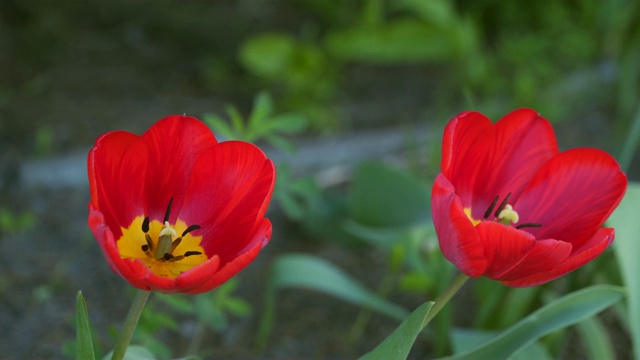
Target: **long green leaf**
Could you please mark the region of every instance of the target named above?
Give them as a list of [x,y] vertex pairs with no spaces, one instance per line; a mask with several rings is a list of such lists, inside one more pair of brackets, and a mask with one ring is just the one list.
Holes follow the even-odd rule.
[[635,358],[640,359],[640,263],[637,258],[640,253],[640,223],[638,220],[638,214],[640,211],[640,183],[630,183],[627,189],[627,193],[616,210],[611,216],[608,221],[609,225],[615,228],[616,234],[616,238],[613,245],[618,261],[624,282],[627,288],[628,292],[627,304],[628,308],[628,316]]
[[[471,350],[489,341],[497,336],[499,332],[493,331],[470,329],[455,329],[451,332],[452,344],[454,353],[460,353]],[[548,353],[545,347],[537,342],[535,342],[519,350],[510,360],[551,360],[552,358]]]
[[[132,345],[128,347],[124,356],[124,360],[157,360],[157,357],[148,349],[142,346],[136,345]],[[112,356],[113,351],[107,354],[102,360],[110,360]],[[195,357],[187,357],[182,359],[187,359],[191,360],[194,359],[198,359]],[[180,360],[179,358],[175,360]]]
[[421,305],[404,320],[395,331],[374,349],[360,358],[360,360],[402,360],[406,359],[418,335],[422,329],[422,322],[435,302],[428,302]]
[[363,306],[400,320],[405,318],[408,312],[404,309],[379,297],[357,282],[344,272],[325,260],[313,256],[301,254],[282,255],[273,265],[272,276],[277,288],[291,287],[299,287],[323,292],[357,305]]
[[354,304],[359,305],[400,320],[404,319],[409,314],[406,310],[378,296],[353,279],[341,270],[330,263],[313,256],[301,254],[290,254],[281,256],[274,261],[265,296],[265,305],[257,337],[258,347],[264,347],[275,318],[276,291],[280,288],[303,288],[322,292]]
[[511,327],[492,340],[473,350],[447,357],[448,360],[508,359],[521,349],[545,335],[562,328],[575,324],[592,316],[612,305],[623,297],[625,293],[623,288],[605,285],[596,285],[569,294],[546,305]]
[[605,326],[599,318],[593,317],[578,324],[577,328],[590,359],[596,360],[603,359],[614,359],[616,358],[612,340]]
[[81,291],[78,291],[76,299],[76,351],[75,356],[77,360],[95,359],[90,327],[88,317],[88,313],[85,301]]

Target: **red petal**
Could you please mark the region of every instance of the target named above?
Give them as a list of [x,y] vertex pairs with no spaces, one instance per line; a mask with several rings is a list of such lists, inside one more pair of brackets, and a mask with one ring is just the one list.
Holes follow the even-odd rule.
[[473,225],[464,212],[460,199],[456,194],[453,186],[442,173],[437,176],[432,189],[432,216],[440,247],[445,257],[468,276],[477,277],[483,274],[487,267],[487,260],[484,255],[483,245]]
[[483,275],[490,278],[498,278],[518,264],[535,245],[536,240],[533,236],[523,231],[519,231],[514,228],[492,221],[484,221],[476,226],[479,237],[483,245],[484,253],[488,265]]
[[169,203],[173,198],[171,218],[170,222],[174,222],[181,207],[195,161],[204,150],[216,144],[217,141],[209,128],[202,122],[194,118],[182,115],[173,115],[165,118],[157,122],[146,132],[141,136],[149,148],[148,171],[145,183],[145,196],[147,208],[145,212],[151,219],[162,219]]
[[486,162],[486,157],[489,150],[487,138],[492,138],[493,132],[493,126],[488,118],[478,112],[464,112],[452,119],[445,128],[443,137],[442,150],[441,171],[448,180],[455,186],[456,192],[466,207],[471,207],[473,196],[473,189],[479,173]]
[[568,259],[558,266],[552,268],[551,270],[526,277],[511,281],[502,281],[505,285],[513,287],[527,287],[540,285],[553,280],[566,274],[580,267],[599,256],[613,241],[615,236],[614,229],[610,228],[602,228],[597,231],[595,235],[586,242],[578,249],[574,249],[573,253]]
[[519,109],[508,114],[495,124],[495,135],[492,148],[491,159],[483,169],[482,178],[476,185],[476,194],[488,194],[489,201],[493,200],[496,195],[505,196],[509,192],[513,193],[510,201],[514,202],[536,172],[546,161],[558,153],[558,147],[553,129],[549,122],[532,109]]
[[576,250],[597,231],[622,199],[627,185],[626,177],[613,157],[600,150],[583,148],[570,150],[557,155],[542,167],[517,201],[513,205],[520,217],[520,223],[540,223],[542,227],[525,229],[539,239],[550,238],[571,242]]
[[275,185],[275,170],[273,164],[260,149],[251,144],[238,141],[227,141],[219,144],[202,153],[194,167],[185,200],[185,206],[181,209],[180,217],[190,224],[197,224],[203,226],[197,234],[204,237],[201,244],[208,256],[216,255],[220,256],[222,267],[250,244],[251,236],[264,216]]
[[131,265],[132,261],[122,259],[115,243],[114,236],[109,227],[105,223],[104,215],[92,205],[90,203],[89,210],[89,217],[88,222],[91,230],[102,250],[106,260],[112,271],[125,279],[135,287],[140,289],[149,290],[151,289],[141,281],[142,277],[150,270],[146,266],[138,267]]
[[453,184],[465,207],[472,207],[473,218],[480,218],[496,196],[504,197],[511,191],[512,201],[516,199],[521,191],[542,164],[558,152],[557,145],[551,124],[531,109],[521,109],[509,113],[494,125],[481,114],[473,112],[463,113],[451,121],[445,130],[443,144],[442,171]]
[[88,171],[92,205],[104,215],[105,221],[115,236],[120,236],[120,227],[128,227],[135,216],[143,214],[143,190],[146,171],[147,153],[146,146],[139,140],[139,136],[123,131],[116,131],[105,134],[98,138],[88,157]]
[[[253,246],[245,251],[229,262],[221,269],[217,272],[206,281],[200,284],[192,290],[186,292],[192,294],[197,294],[212,290],[222,284],[241,271],[255,259],[262,248],[266,245],[270,238],[272,233],[272,226],[268,219],[264,219],[253,236],[250,242]],[[186,275],[190,272],[188,272],[183,275]]]
[[571,244],[551,239],[538,241],[529,233],[491,221],[485,221],[475,226],[484,244],[485,253],[489,264],[484,276],[497,280],[511,280],[533,275],[540,272],[548,271],[565,261],[569,256],[572,248]]

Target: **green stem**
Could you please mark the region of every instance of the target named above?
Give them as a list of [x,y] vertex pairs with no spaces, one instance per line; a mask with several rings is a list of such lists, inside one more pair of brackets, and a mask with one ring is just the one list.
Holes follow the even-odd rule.
[[427,314],[422,324],[422,330],[433,319],[448,302],[458,291],[470,277],[462,273],[456,277],[446,290],[439,295],[434,302],[434,304]]
[[121,332],[118,337],[111,359],[114,360],[121,360],[123,359],[139,319],[151,291],[142,290],[138,290],[126,318]]

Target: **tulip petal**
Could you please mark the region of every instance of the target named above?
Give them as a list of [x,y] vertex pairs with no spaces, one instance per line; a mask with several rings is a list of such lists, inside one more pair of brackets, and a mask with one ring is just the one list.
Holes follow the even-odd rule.
[[496,196],[505,197],[508,193],[512,194],[511,201],[515,200],[540,166],[559,151],[553,130],[549,122],[530,109],[518,109],[506,115],[494,125],[483,115],[476,112],[468,112],[460,114],[447,125],[444,132],[441,170],[454,186],[465,207],[471,207],[474,218],[481,218],[484,213]]
[[517,200],[518,196],[541,166],[559,152],[553,129],[549,122],[532,109],[520,109],[507,114],[495,124],[495,133],[490,159],[480,175],[482,178],[477,182],[475,190],[476,194],[486,194],[491,201],[496,195],[505,196],[508,192],[512,193],[511,201]]
[[252,144],[236,141],[227,141],[219,144],[202,153],[195,164],[185,199],[189,206],[182,209],[180,217],[189,223],[203,226],[199,233],[204,239],[201,244],[208,256],[219,255],[222,267],[250,244],[251,234],[255,232],[259,220],[263,218],[275,184],[275,169],[271,160],[268,160],[263,152]]
[[437,176],[432,189],[432,216],[440,247],[445,257],[468,276],[475,277],[481,276],[487,268],[487,260],[484,254],[483,245],[475,228],[464,212],[460,199],[456,194],[454,187],[442,173]]
[[602,225],[621,200],[626,189],[627,180],[616,161],[609,154],[597,149],[580,148],[566,151],[555,156],[540,169],[514,205],[514,209],[520,214],[520,223],[540,223],[541,227],[525,229],[539,239],[551,238],[558,239],[574,244],[574,249],[581,247]]
[[101,248],[108,264],[113,272],[129,281],[133,286],[140,289],[148,290],[151,289],[140,280],[148,270],[143,264],[142,267],[130,266],[133,261],[122,259],[119,252],[112,232],[105,222],[104,215],[91,204],[89,206],[89,226],[94,236]]
[[483,221],[475,227],[484,246],[484,253],[487,260],[488,266],[483,276],[496,280],[505,281],[514,280],[534,274],[548,271],[562,263],[569,257],[572,249],[571,244],[561,241],[549,239],[537,241],[532,235],[524,231],[492,221]]
[[145,213],[153,220],[163,218],[170,200],[173,199],[170,222],[174,222],[180,210],[189,183],[189,179],[194,163],[200,154],[206,149],[217,144],[217,141],[209,128],[202,122],[194,118],[183,115],[173,115],[165,118],[157,122],[146,132],[142,136],[148,147],[148,171],[145,183],[144,194],[146,205]]
[[441,172],[453,185],[464,206],[470,207],[473,200],[475,183],[486,162],[486,155],[489,151],[487,137],[492,138],[493,134],[493,126],[490,120],[482,114],[475,112],[463,112],[451,120],[445,128],[443,138],[442,149]]
[[476,230],[483,245],[484,253],[488,265],[483,275],[492,278],[498,278],[518,264],[524,257],[535,245],[536,241],[533,236],[523,231],[519,231],[514,228],[492,221],[484,221],[476,226]]
[[114,232],[114,236],[119,237],[121,227],[127,227],[135,217],[143,213],[143,204],[142,195],[146,170],[147,150],[145,145],[139,141],[139,136],[123,131],[113,131],[98,138],[88,157],[88,168],[91,199],[93,206],[103,214],[107,226]]
[[513,287],[525,287],[541,285],[564,275],[580,267],[599,256],[614,240],[615,233],[613,228],[601,228],[586,242],[579,248],[574,250],[572,254],[561,264],[552,268],[551,270],[514,280],[510,281],[502,281],[505,285]]
[[257,229],[252,238],[249,242],[252,246],[239,254],[231,261],[227,263],[218,271],[205,281],[201,283],[195,288],[186,292],[192,294],[197,294],[208,291],[219,286],[241,271],[255,259],[260,251],[268,242],[271,237],[272,231],[271,222],[267,219],[263,219]]

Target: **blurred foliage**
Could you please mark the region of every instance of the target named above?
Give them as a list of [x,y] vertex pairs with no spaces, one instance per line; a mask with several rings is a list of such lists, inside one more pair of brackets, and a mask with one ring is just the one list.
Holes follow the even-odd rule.
[[233,278],[209,293],[193,296],[178,294],[169,295],[157,294],[151,298],[143,312],[132,343],[141,344],[160,359],[176,358],[172,351],[172,344],[159,340],[159,333],[182,334],[184,330],[184,325],[189,323],[189,342],[185,354],[202,356],[204,359],[212,354],[214,343],[210,340],[213,334],[221,335],[230,328],[229,319],[247,317],[252,311],[248,303],[234,294],[238,286],[238,278]]
[[296,113],[288,113],[273,115],[273,102],[271,96],[265,92],[261,92],[255,98],[252,111],[246,121],[235,106],[228,106],[226,110],[229,120],[229,124],[222,118],[213,114],[204,114],[203,121],[209,125],[215,133],[221,135],[227,140],[242,140],[248,142],[255,143],[264,140],[275,147],[285,151],[291,152],[295,151],[294,145],[283,136],[303,132],[307,125],[306,119],[303,115]]
[[[87,90],[78,84],[88,83],[107,99],[115,99],[123,92],[137,100],[146,95],[140,90],[231,98],[238,106],[228,106],[225,115],[209,114],[203,118],[220,138],[266,143],[284,151],[295,151],[294,137],[303,133],[323,133],[369,125],[370,112],[360,111],[352,116],[343,108],[375,86],[385,95],[380,99],[370,99],[373,113],[386,110],[383,102],[410,95],[419,98],[420,113],[429,113],[416,121],[431,122],[435,128],[461,109],[472,107],[495,119],[514,107],[531,106],[553,122],[587,119],[563,130],[568,133],[591,132],[592,138],[609,147],[620,146],[626,136],[638,136],[640,126],[631,127],[633,115],[640,112],[640,2],[629,0],[568,0],[559,2],[422,0],[289,0],[266,2],[174,2],[169,0],[113,1],[84,1],[8,0],[0,2],[0,65],[6,70],[0,73],[0,140],[2,185],[8,185],[22,154],[41,156],[63,148],[57,123],[42,123],[48,114],[23,118],[13,116],[17,107],[37,109],[37,99],[57,94],[56,73],[61,66],[111,69],[112,64],[123,64],[137,76],[126,77],[118,66],[113,76],[70,83],[72,96]],[[382,254],[385,274],[376,288],[363,292],[385,304],[432,299],[447,286],[456,270],[442,257],[429,217],[429,174],[417,164],[408,164],[408,170],[379,163],[367,163],[357,167],[349,184],[325,190],[311,177],[299,178],[287,163],[280,163],[274,198],[287,219],[313,238],[344,246],[349,251],[372,249]],[[530,289],[511,289],[485,279],[474,280],[467,296],[475,301],[466,308],[446,308],[423,336],[438,356],[458,347],[462,330],[451,328],[455,321],[480,329],[472,336],[493,335],[564,294],[594,283],[629,284],[631,305],[638,303],[632,251],[620,251],[634,245],[632,234],[617,245],[623,269],[611,267],[611,252],[555,283]],[[236,284],[231,282],[212,293],[190,299],[179,296],[155,297],[142,319],[138,339],[160,359],[172,356],[172,350],[151,335],[182,332],[185,322],[202,332],[220,332],[229,327],[229,318],[247,316],[251,310],[245,301],[233,295]],[[609,352],[610,339],[602,336],[602,318],[593,318],[576,329],[562,330],[546,336],[533,345],[538,353],[566,354],[568,340],[577,338],[593,360]],[[618,306],[609,319],[640,343],[637,307]],[[33,216],[0,206],[0,232],[9,233],[33,227]],[[354,302],[362,308],[351,336],[355,342],[369,325],[366,301]],[[412,76],[422,80],[403,89],[391,86],[398,69],[410,69]],[[272,280],[288,286],[311,287],[284,277],[275,262]],[[83,127],[68,126],[68,142],[81,140]],[[393,125],[403,114],[386,114],[385,125]],[[636,145],[624,150],[630,164]],[[635,221],[619,218],[621,230]],[[359,284],[360,280],[340,271],[341,276]],[[248,117],[242,114],[255,93]],[[431,163],[437,163],[437,151],[430,151]],[[598,127],[592,119],[599,116],[606,120]],[[341,291],[333,291],[333,295],[349,300]],[[335,269],[332,264],[322,262],[322,269]],[[363,68],[366,79],[357,79]],[[423,87],[433,91],[425,97]]]
[[30,212],[18,212],[14,210],[4,207],[0,207],[0,233],[16,234],[22,232],[32,229],[35,225],[36,221],[35,215]]

